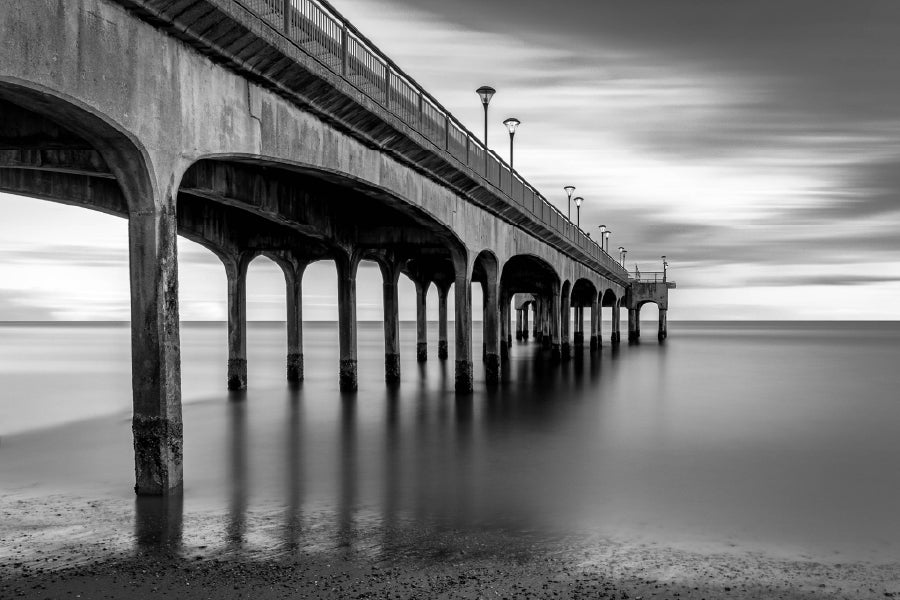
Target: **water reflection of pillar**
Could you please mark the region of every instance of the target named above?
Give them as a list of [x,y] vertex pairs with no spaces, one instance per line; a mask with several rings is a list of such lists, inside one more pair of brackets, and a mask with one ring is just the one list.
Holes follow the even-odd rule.
[[231,471],[229,481],[231,488],[229,508],[229,517],[226,532],[226,540],[229,546],[239,548],[243,546],[246,529],[247,494],[248,483],[247,472],[246,412],[246,404],[242,401],[234,401],[229,404],[230,436],[226,436]]
[[135,504],[135,539],[137,551],[146,554],[167,553],[179,553],[181,549],[183,528],[183,496],[180,490],[165,496],[137,496]]
[[304,474],[304,455],[302,447],[302,399],[293,394],[288,399],[288,406],[285,450],[286,454],[287,478],[287,496],[285,520],[285,546],[289,549],[294,549],[299,546],[302,523],[303,488]]
[[393,535],[397,528],[396,517],[399,511],[402,498],[400,494],[403,485],[402,460],[402,434],[400,426],[400,400],[398,390],[394,388],[388,388],[386,392],[386,410],[384,444],[384,508],[383,520],[384,546],[389,548],[393,540]]
[[337,454],[340,458],[339,472],[340,476],[340,484],[338,504],[337,531],[338,544],[342,546],[351,546],[353,539],[353,528],[358,490],[358,478],[356,424],[356,400],[352,397],[344,397],[342,401],[340,427],[340,434],[338,438],[339,448]]

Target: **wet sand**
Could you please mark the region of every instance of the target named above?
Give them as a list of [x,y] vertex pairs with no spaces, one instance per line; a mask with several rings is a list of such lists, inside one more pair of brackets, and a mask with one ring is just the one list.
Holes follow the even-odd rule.
[[679,548],[586,536],[549,536],[544,532],[492,530],[469,531],[425,529],[412,523],[383,524],[361,518],[351,523],[330,522],[327,515],[310,515],[293,529],[285,525],[281,511],[248,513],[246,528],[259,532],[256,539],[230,531],[228,520],[214,513],[189,515],[185,522],[169,501],[154,499],[127,501],[19,494],[0,496],[2,555],[0,562],[0,598],[367,598],[784,598],[871,598],[900,597],[900,568],[896,565],[827,562],[772,557],[735,547],[725,551]]

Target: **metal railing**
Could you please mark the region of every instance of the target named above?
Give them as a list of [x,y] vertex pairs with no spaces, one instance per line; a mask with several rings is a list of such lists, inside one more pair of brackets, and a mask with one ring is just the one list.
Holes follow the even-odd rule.
[[657,272],[637,271],[628,274],[630,280],[634,282],[647,283],[662,283],[666,282],[666,272],[661,271]]
[[480,176],[510,201],[533,215],[534,220],[555,231],[608,270],[626,278],[628,272],[595,242],[548,201],[493,151],[489,151],[485,173],[485,148],[483,142],[463,126],[457,119],[382,52],[325,0],[234,0],[239,4],[296,44],[300,49],[390,112],[437,147]]

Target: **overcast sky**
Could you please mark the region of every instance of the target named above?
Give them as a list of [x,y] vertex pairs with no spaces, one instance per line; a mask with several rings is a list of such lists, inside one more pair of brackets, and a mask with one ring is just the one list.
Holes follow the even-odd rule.
[[[628,269],[657,270],[661,254],[667,254],[678,289],[672,293],[670,319],[898,319],[900,313],[900,2],[889,0],[620,1],[447,0],[333,0],[336,7],[475,132],[481,129],[481,108],[473,89],[486,83],[499,90],[491,104],[491,143],[505,158],[509,145],[501,120],[514,115],[523,121],[516,138],[516,168],[564,210],[564,185],[572,184],[585,199],[581,219],[586,230],[602,223],[612,229],[611,247],[628,247]],[[128,319],[126,223],[88,211],[0,195],[4,208],[0,230],[0,319]],[[224,272],[208,252],[181,240],[182,318],[224,319]],[[250,318],[283,319],[283,284],[276,269],[263,259],[251,265]],[[332,265],[317,265],[306,279],[306,315],[310,319],[333,318],[336,297]],[[380,313],[380,285],[360,286],[360,318],[377,319]],[[403,319],[413,318],[413,302],[402,300]],[[377,270],[363,269],[364,282],[378,283]]]

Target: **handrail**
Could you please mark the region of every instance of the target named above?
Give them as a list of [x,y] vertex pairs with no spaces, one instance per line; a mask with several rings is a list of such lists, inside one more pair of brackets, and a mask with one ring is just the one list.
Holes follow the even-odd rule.
[[490,150],[437,100],[394,62],[326,0],[235,0],[251,13],[296,44],[298,48],[390,112],[412,129],[457,161],[480,176],[510,201],[533,215],[535,220],[542,223],[579,248],[611,271],[617,271],[620,276],[629,275],[625,269],[514,170],[494,151]]
[[663,271],[637,271],[628,273],[629,279],[634,282],[647,283],[662,283],[666,282],[667,272]]

